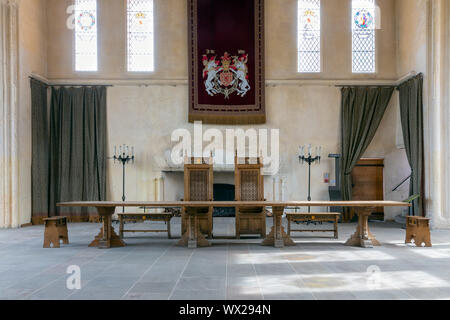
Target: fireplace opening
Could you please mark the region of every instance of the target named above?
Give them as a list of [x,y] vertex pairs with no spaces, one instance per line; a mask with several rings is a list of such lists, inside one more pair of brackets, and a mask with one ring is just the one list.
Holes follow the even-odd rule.
[[[214,201],[235,201],[235,186],[230,184],[214,184],[213,189]],[[235,217],[235,207],[229,208],[224,208],[218,207],[214,208],[213,215],[215,217]]]

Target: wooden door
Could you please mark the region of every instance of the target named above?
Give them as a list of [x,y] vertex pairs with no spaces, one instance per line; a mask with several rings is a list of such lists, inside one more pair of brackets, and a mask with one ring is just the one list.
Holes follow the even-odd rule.
[[[374,200],[384,200],[383,172],[384,166],[384,160],[379,158],[362,158],[357,164],[352,173],[353,186],[352,193],[352,199],[355,200],[369,201]],[[371,219],[377,219],[384,220],[384,207],[378,207],[372,214]]]

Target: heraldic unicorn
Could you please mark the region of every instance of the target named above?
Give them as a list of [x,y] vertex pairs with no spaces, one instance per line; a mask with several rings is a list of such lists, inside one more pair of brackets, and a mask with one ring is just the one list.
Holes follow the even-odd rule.
[[248,59],[248,55],[243,50],[239,50],[237,56],[231,56],[226,51],[220,59],[216,59],[215,50],[207,50],[201,59],[204,66],[203,75],[206,92],[211,96],[223,94],[227,100],[232,93],[237,92],[237,96],[244,97],[251,88],[248,81],[248,69],[247,65]]

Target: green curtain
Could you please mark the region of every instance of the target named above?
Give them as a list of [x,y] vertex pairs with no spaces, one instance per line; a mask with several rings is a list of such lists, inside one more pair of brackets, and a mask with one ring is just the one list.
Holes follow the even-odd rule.
[[341,187],[343,200],[351,200],[352,196],[352,182],[351,173],[356,164],[363,155],[373,138],[377,130],[394,91],[394,87],[344,87],[341,91],[342,95],[341,106],[341,149],[342,155],[341,178]]
[[420,74],[405,82],[399,86],[400,104],[400,111],[404,142],[407,156],[411,168],[410,195],[420,195],[420,198],[413,202],[413,215],[417,215],[422,216],[424,212],[423,208],[424,190],[423,186],[424,176],[424,172],[423,168],[424,162],[424,150],[423,127],[423,75]]
[[106,197],[106,145],[107,141],[106,112],[106,87],[102,86],[95,87],[67,88],[52,88],[50,112],[50,152],[51,156],[50,185],[50,216],[59,215],[68,216],[70,221],[85,221],[92,220],[92,216],[96,216],[95,210],[87,208],[64,208],[56,207],[56,202],[73,201],[104,201]]
[[47,85],[35,79],[30,79],[31,91],[32,132],[32,223],[37,224],[42,223],[44,218],[48,217],[49,195],[49,130],[47,94],[48,89]]

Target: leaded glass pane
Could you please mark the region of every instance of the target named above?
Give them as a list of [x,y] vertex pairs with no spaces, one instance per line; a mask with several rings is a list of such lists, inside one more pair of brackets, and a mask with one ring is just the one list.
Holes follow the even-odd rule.
[[307,73],[317,73],[321,71],[321,59],[320,55],[321,45],[321,36],[320,31],[321,27],[320,10],[320,0],[298,0],[298,72]]
[[376,63],[375,20],[375,5],[374,0],[352,0],[352,67],[353,73],[375,73],[376,69]]
[[154,70],[154,62],[153,27],[153,0],[128,0],[127,8],[128,22],[128,71],[135,72],[148,72]]
[[97,0],[75,0],[75,71],[97,71]]

